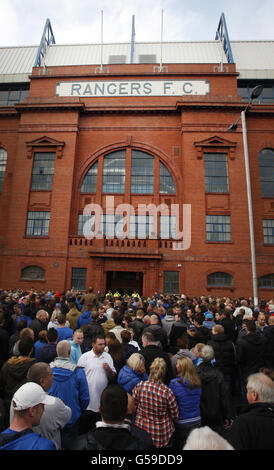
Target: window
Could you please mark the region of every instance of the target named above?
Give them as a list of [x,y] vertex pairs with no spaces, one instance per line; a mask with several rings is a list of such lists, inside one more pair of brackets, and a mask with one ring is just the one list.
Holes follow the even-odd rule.
[[151,237],[152,238],[157,234],[154,234],[154,217],[149,215],[131,215],[130,218],[129,234],[129,238],[139,238],[139,239]]
[[261,193],[262,197],[274,197],[274,149],[263,149],[259,154],[259,168],[261,188]]
[[4,86],[2,85],[0,89],[0,106],[11,106],[15,104],[23,101],[25,97],[29,96],[29,89],[27,89],[23,86],[18,88],[14,86],[12,87],[8,86]]
[[274,274],[271,274],[263,276],[258,279],[258,284],[259,288],[265,288],[274,289]]
[[21,272],[21,279],[28,280],[45,280],[45,270],[42,268],[38,266],[28,266],[24,268],[23,268]]
[[233,279],[231,275],[224,272],[215,272],[207,276],[207,286],[210,287],[232,287],[233,283]]
[[229,189],[228,184],[227,156],[226,154],[216,153],[204,153],[204,171],[205,191],[208,192],[227,193]]
[[90,232],[93,233],[95,228],[95,215],[89,215],[79,214],[78,219],[78,234],[79,236],[83,236],[84,235],[83,231],[85,223],[88,221],[90,221]]
[[103,222],[103,234],[108,238],[113,238],[117,236],[123,237],[124,220],[124,216],[119,214],[120,215],[108,214],[104,214],[102,218]]
[[263,224],[264,242],[266,244],[274,244],[274,219],[266,219],[264,221],[263,219]]
[[4,179],[6,167],[7,159],[7,152],[2,148],[0,148],[0,192],[2,192]]
[[126,62],[126,55],[111,55],[110,54],[108,63],[111,64],[125,64]]
[[179,292],[179,272],[177,271],[164,271],[164,293],[167,294],[178,294]]
[[159,238],[162,239],[166,239],[175,238],[176,240],[176,216],[167,216],[163,215],[159,218],[160,222],[159,227],[160,227],[159,234]]
[[72,268],[71,281],[71,288],[78,290],[86,290],[86,277],[87,269],[85,268]]
[[51,212],[33,211],[29,211],[28,214],[27,219],[26,236],[32,236],[43,237],[48,236],[49,231],[50,213]]
[[175,194],[176,192],[175,185],[172,176],[169,171],[166,167],[161,161],[160,164],[160,186],[159,190],[160,194]]
[[51,190],[52,188],[54,172],[55,162],[55,153],[35,153],[34,156],[31,185],[31,190]]
[[211,241],[222,242],[231,241],[231,227],[230,216],[218,215],[206,215],[206,240]]
[[132,150],[131,165],[131,194],[154,194],[154,160],[153,156],[137,150]]
[[83,181],[81,188],[81,193],[96,193],[97,183],[98,161],[91,166],[91,167],[86,174]]
[[117,151],[105,156],[103,166],[103,176],[102,193],[124,193],[125,189],[125,184],[126,162],[126,155],[125,151]]
[[139,57],[139,63],[156,63],[156,55],[154,54],[140,54]]

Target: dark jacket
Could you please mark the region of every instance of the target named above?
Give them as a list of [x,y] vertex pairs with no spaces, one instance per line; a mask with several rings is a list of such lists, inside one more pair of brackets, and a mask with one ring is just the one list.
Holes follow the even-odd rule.
[[1,395],[8,410],[10,406],[11,400],[14,394],[23,384],[27,382],[27,374],[29,369],[35,362],[35,358],[23,357],[16,357],[14,356],[4,363],[1,370],[0,375],[0,387]]
[[274,369],[274,325],[270,325],[264,330],[263,335],[265,337],[266,341],[266,366],[272,369]]
[[251,374],[258,372],[260,368],[265,366],[266,346],[266,342],[265,337],[262,337],[255,332],[252,332],[244,336],[240,339],[237,345],[237,359],[241,372],[242,377],[245,379]]
[[196,328],[196,331],[195,336],[193,336],[187,335],[188,341],[189,349],[192,349],[196,344],[201,343],[207,344],[207,343],[211,338],[211,334],[209,329],[203,326]]
[[166,331],[159,325],[150,325],[144,329],[144,332],[151,332],[153,335],[156,341],[160,342],[164,351],[167,351],[168,347],[168,337]]
[[226,399],[225,384],[223,375],[221,371],[213,366],[211,363],[202,362],[197,368],[197,372],[201,378],[202,384],[202,392],[200,404],[202,426],[209,426],[222,425],[227,417]]
[[132,424],[128,425],[128,429],[120,428],[114,428],[109,425],[108,427],[99,427],[88,433],[78,436],[72,449],[73,450],[145,450],[149,450],[154,448],[151,436],[145,431],[136,427],[136,426]]
[[218,334],[212,335],[212,339],[208,341],[208,345],[212,346],[214,350],[214,354],[216,362],[215,365],[217,368],[221,370],[224,375],[232,375],[235,370],[235,357],[234,346],[231,340],[227,339],[226,335],[223,332]]
[[227,337],[229,339],[232,341],[235,341],[237,336],[237,332],[235,322],[230,318],[226,318],[221,321],[221,325],[224,327],[224,333]]
[[47,330],[47,323],[43,323],[42,321],[37,318],[34,318],[30,324],[30,328],[34,331],[34,341],[36,341],[38,340],[38,336],[40,332],[40,331]]
[[236,450],[250,450],[254,451],[259,450],[274,450],[274,404],[266,403],[253,403],[253,404],[242,407],[240,416],[234,421],[228,433],[227,439]]
[[138,352],[138,351],[137,347],[136,347],[131,344],[125,343],[121,343],[123,351],[123,358],[126,364],[127,359],[133,354]]
[[186,336],[187,326],[182,319],[178,321],[174,322],[171,328],[170,334],[169,337],[169,345],[171,349],[173,347],[172,352],[178,351],[179,349],[176,342],[178,338],[182,338],[182,337]]
[[130,323],[130,327],[133,329],[134,333],[134,341],[137,341],[140,347],[142,347],[141,340],[142,333],[145,327],[145,325],[144,323],[141,319],[137,318],[132,322]]
[[8,332],[1,326],[0,327],[0,370],[5,361],[7,361],[9,357],[9,340],[10,336]]
[[160,357],[164,359],[166,363],[167,367],[166,368],[166,372],[164,382],[167,386],[168,385],[171,379],[174,378],[170,357],[169,357],[168,353],[167,353],[157,346],[151,344],[140,350],[139,353],[143,355],[145,359],[145,364],[146,372],[149,376],[150,370],[150,366],[156,357]]

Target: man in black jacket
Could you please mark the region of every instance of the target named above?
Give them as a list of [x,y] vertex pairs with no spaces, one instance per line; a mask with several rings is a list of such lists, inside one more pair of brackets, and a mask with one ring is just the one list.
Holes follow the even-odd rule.
[[164,384],[169,385],[170,380],[174,377],[170,358],[167,352],[163,351],[157,344],[156,340],[153,334],[149,331],[144,331],[142,338],[143,349],[138,352],[143,355],[145,359],[145,364],[146,372],[149,376],[150,370],[150,366],[156,357],[160,357],[164,359],[166,363],[166,371],[164,380]]
[[221,324],[215,325],[212,329],[212,339],[208,341],[208,345],[213,346],[215,361],[216,361],[215,366],[223,373],[225,382],[226,389],[226,393],[227,407],[229,415],[228,417],[231,418],[230,396],[231,392],[231,381],[235,375],[235,369],[236,365],[235,356],[235,351],[233,343],[230,339],[228,339],[224,332],[224,328]]
[[128,420],[126,418],[127,414],[132,414],[135,408],[133,398],[118,384],[110,384],[104,390],[101,396],[99,411],[103,421],[98,421],[95,428],[85,434],[78,436],[72,449],[73,450],[150,450],[154,448],[151,436],[146,432],[138,428]]
[[241,382],[241,386],[243,398],[246,403],[246,387],[247,377],[252,374],[258,372],[260,368],[265,366],[266,354],[266,342],[265,337],[259,335],[256,331],[256,325],[254,320],[246,320],[246,326],[247,334],[240,339],[237,345],[237,360],[240,368]]
[[240,416],[234,421],[228,433],[227,439],[236,450],[273,450],[274,446],[274,383],[270,377],[262,373],[256,373],[248,377],[247,388],[247,396],[248,406],[242,407]]
[[263,336],[265,337],[266,341],[266,366],[274,370],[274,316],[270,316],[268,321],[268,325],[269,325],[263,332]]
[[136,316],[135,320],[130,323],[130,327],[133,329],[134,333],[134,337],[133,338],[135,342],[136,340],[141,348],[142,346],[142,344],[141,339],[142,333],[146,325],[144,324],[143,320],[144,316],[144,312],[142,309],[138,309],[136,312]]

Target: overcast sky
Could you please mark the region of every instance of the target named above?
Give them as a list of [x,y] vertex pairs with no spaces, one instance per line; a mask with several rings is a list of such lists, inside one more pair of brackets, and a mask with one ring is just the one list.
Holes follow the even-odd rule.
[[161,37],[161,10],[163,9],[164,26],[163,39],[167,41],[200,41],[214,40],[221,13],[224,12],[231,40],[274,40],[273,26],[274,10],[274,0],[135,0],[0,0],[0,47],[7,46],[39,45],[46,19],[50,19],[57,44],[98,43],[101,37],[101,10],[103,10],[103,34],[104,42],[131,42],[131,31],[132,15],[135,15],[135,42],[150,41],[159,41]]

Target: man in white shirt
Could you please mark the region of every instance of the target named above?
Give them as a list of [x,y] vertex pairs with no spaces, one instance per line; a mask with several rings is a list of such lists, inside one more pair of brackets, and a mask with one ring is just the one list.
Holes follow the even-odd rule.
[[105,340],[103,336],[99,335],[94,337],[92,344],[92,350],[83,354],[79,359],[77,365],[83,368],[85,372],[88,384],[90,396],[90,401],[86,410],[82,416],[80,426],[81,432],[87,432],[101,417],[99,411],[100,400],[103,390],[107,387],[108,383],[114,380],[116,376],[116,370],[114,366],[112,358],[109,353],[104,351],[105,345]]

